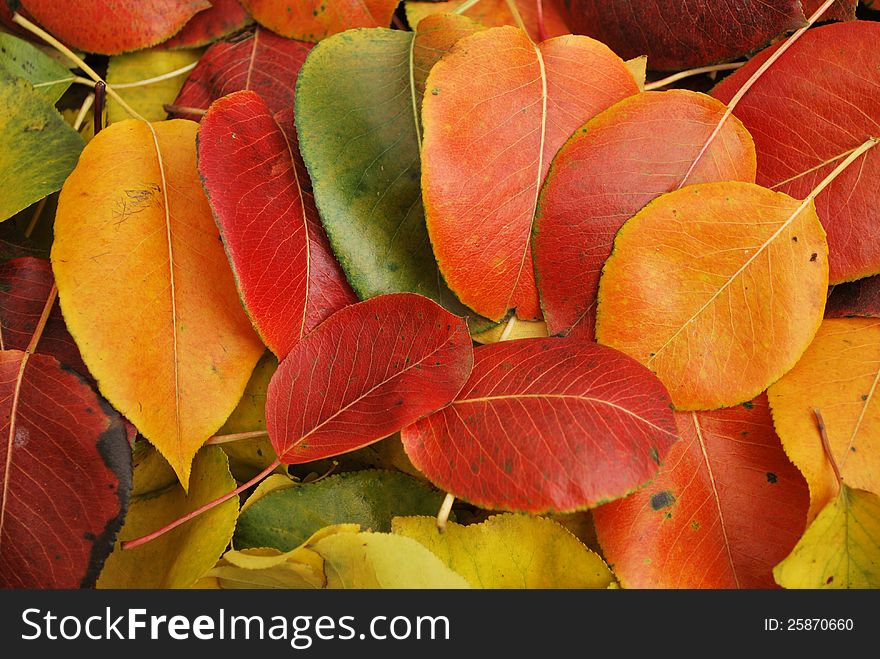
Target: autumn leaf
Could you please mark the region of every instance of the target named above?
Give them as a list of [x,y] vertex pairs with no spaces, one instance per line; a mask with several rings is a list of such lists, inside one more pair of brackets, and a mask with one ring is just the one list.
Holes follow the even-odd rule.
[[802,476],[788,459],[774,430],[765,395],[744,405],[712,412],[676,413],[676,423],[683,440],[673,445],[658,474],[647,487],[622,500],[606,504],[593,512],[599,539],[605,556],[626,588],[773,588],[772,568],[791,551],[804,529],[809,501],[808,489]]
[[51,257],[65,319],[86,363],[105,396],[165,455],[186,487],[192,458],[200,446],[220,427],[239,401],[253,367],[263,350],[239,304],[226,258],[196,171],[195,136],[197,125],[184,119],[152,124],[131,120],[111,125],[89,143],[60,195]]
[[339,533],[330,535],[315,542],[312,549],[324,559],[324,569],[329,589],[373,588],[378,589],[459,589],[470,587],[467,581],[450,569],[420,543],[410,538],[398,535],[366,532],[354,533]]
[[407,293],[401,293],[374,298],[338,311],[295,345],[280,365],[269,386],[266,411],[268,432],[279,458],[286,464],[307,462],[348,452],[379,440],[452,401],[470,374],[472,362],[471,342],[464,320],[449,313],[427,298]]
[[[320,216],[335,253],[355,292],[363,299],[388,293],[412,292],[432,298],[458,315],[476,316],[459,303],[445,285],[435,264],[425,224],[421,198],[419,149],[421,132],[417,114],[420,79],[439,55],[433,49],[448,48],[455,36],[474,27],[467,19],[437,19],[426,25],[424,35],[384,29],[358,30],[334,36],[316,45],[302,69],[296,101],[295,116],[302,154],[309,171]],[[483,328],[488,324],[472,317],[471,322]]]
[[656,0],[648,4],[635,0],[569,0],[572,31],[593,37],[606,43],[623,58],[647,54],[649,68],[657,70],[678,70],[733,59],[763,46],[781,34],[803,26],[805,21],[799,0],[781,0],[771,3],[760,0]]
[[[566,13],[563,0],[542,0],[543,17],[546,34],[542,35],[539,28],[537,4],[534,0],[516,0],[516,7],[530,37],[535,41],[565,35],[571,33],[565,19]],[[517,20],[511,11],[507,0],[481,0],[465,11],[461,15],[471,18],[486,27],[517,26]],[[430,16],[445,12],[452,12],[463,4],[463,0],[431,1],[427,2],[407,1],[405,6],[408,22],[414,30],[422,30],[421,21]]]
[[774,568],[774,577],[779,584],[786,588],[831,589],[850,588],[857,589],[880,588],[880,496],[841,484],[840,493],[825,506],[808,528],[790,555]]
[[193,48],[203,46],[235,32],[252,23],[252,19],[240,4],[239,0],[210,0],[211,7],[195,14],[177,34],[162,44],[166,48]]
[[31,44],[10,34],[0,32],[0,72],[7,77],[22,78],[31,83],[36,91],[50,103],[55,104],[69,87],[74,77],[72,73],[50,57]]
[[827,300],[825,318],[865,317],[880,318],[880,274],[852,282],[834,286]]
[[[724,120],[725,106],[705,95],[683,90],[647,92],[621,100],[576,131],[555,156],[541,193],[534,226],[533,251],[542,310],[550,333],[593,340],[599,280],[604,263],[611,254],[614,238],[622,224],[658,196],[689,184],[728,180],[748,182],[755,181],[756,159],[753,141],[738,119]],[[709,139],[718,124],[723,127],[713,139]]]
[[431,517],[396,517],[393,522],[393,532],[416,540],[436,555],[451,569],[465,578],[473,588],[574,588],[597,589],[606,588],[615,581],[613,575],[601,558],[586,547],[562,526],[546,518],[506,514],[491,517],[483,523],[464,526],[454,523],[448,523],[443,533],[438,532],[435,519]]
[[[231,539],[238,510],[238,501],[230,500],[207,511],[189,523],[175,529],[147,544],[136,548],[123,550],[118,543],[108,560],[97,584],[98,588],[185,588],[191,585],[214,565]],[[203,505],[234,487],[235,482],[229,472],[226,457],[219,447],[204,447],[194,459],[188,492],[176,483],[166,490],[133,501],[119,538],[122,541],[137,537]],[[137,469],[134,476],[136,485],[141,475]]]
[[867,318],[825,319],[812,343],[795,367],[768,390],[775,425],[787,454],[804,475],[810,487],[811,500],[810,519],[814,518],[837,494],[837,480],[823,448],[814,413],[817,408],[823,416],[831,453],[847,486],[880,493],[880,365],[880,320]]
[[[844,21],[856,19],[856,9],[858,4],[858,0],[836,0],[835,4],[823,15],[822,20],[839,20]],[[815,12],[824,4],[825,0],[801,0],[803,7],[804,15],[809,16]],[[872,0],[869,0],[863,4],[870,5]]]
[[715,409],[751,400],[788,371],[803,354],[821,323],[827,285],[827,243],[813,204],[748,183],[724,182],[688,186],[655,199],[620,229],[600,280],[596,340],[625,352],[653,370],[668,388],[677,410]]
[[355,523],[366,529],[379,532],[390,532],[392,518],[396,516],[419,515],[434,515],[439,509],[444,496],[423,482],[406,475],[390,471],[365,470],[331,476],[313,484],[296,485],[269,493],[243,511],[236,528],[234,543],[237,549],[253,547],[270,547],[283,551],[289,551],[304,543],[313,533],[326,526],[344,523]]
[[483,345],[474,350],[475,363],[471,377],[449,406],[403,429],[402,440],[412,463],[438,487],[480,507],[537,513],[551,511],[566,512],[595,506],[633,491],[652,477],[677,436],[667,392],[654,375],[625,355],[594,343],[567,339],[531,339]]
[[334,257],[320,223],[307,172],[300,159],[296,135],[289,110],[273,117],[268,107],[255,92],[241,91],[214,102],[199,129],[199,171],[216,218],[243,303],[254,325],[266,345],[282,359],[301,338],[338,309],[357,301]]
[[[31,257],[20,257],[0,264],[0,350],[26,350],[38,325],[54,285],[54,280],[50,264],[47,260]],[[37,345],[37,351],[42,354],[50,355],[58,360],[62,367],[71,368],[86,379],[90,377],[75,342],[68,332],[58,304],[54,304]]]
[[331,35],[353,28],[388,27],[399,0],[335,0],[331,2],[324,0],[241,0],[242,5],[248,10],[258,23],[287,38],[316,42]]
[[[298,75],[301,67],[311,49],[311,44],[280,37],[267,30],[258,27],[252,31],[214,44],[206,50],[195,69],[189,74],[174,104],[178,108],[205,110],[217,99],[237,91],[250,90],[257,92],[273,114],[280,112],[293,106]],[[175,114],[179,117],[200,120],[202,113],[194,114],[179,109]]]
[[[169,51],[162,48],[155,48],[111,57],[108,64],[107,83],[113,86],[126,103],[148,121],[166,120],[167,115],[164,104],[173,102],[187,77],[182,74],[144,84],[131,85],[142,81],[153,80],[195,64],[199,60],[201,50],[185,50]],[[114,99],[110,98],[107,104],[107,123],[115,123],[130,118],[129,112],[118,104]]]
[[[736,107],[734,113],[753,135],[758,155],[757,183],[802,199],[838,164],[869,138],[880,134],[880,98],[875,91],[880,82],[876,45],[880,39],[880,23],[859,21],[824,26],[810,30],[764,73]],[[880,210],[880,200],[872,183],[880,174],[880,151],[872,150],[863,155],[816,198],[817,212],[828,234],[831,283],[838,283],[880,273],[880,235],[875,229]],[[714,90],[712,95],[726,102],[773,52],[772,47],[758,55]]]
[[86,51],[111,55],[145,48],[164,41],[180,30],[193,15],[212,6],[207,0],[114,0],[112,8],[108,6],[105,0],[79,0],[74,8],[54,0],[21,0],[20,5],[49,32],[70,46]]
[[446,282],[464,304],[487,318],[499,321],[513,308],[521,320],[540,318],[530,247],[531,230],[540,188],[556,152],[576,128],[620,99],[639,91],[626,65],[603,44],[584,37],[560,37],[535,45],[522,30],[503,26],[482,31],[464,39],[434,66],[429,76],[423,108],[424,140],[422,154],[422,185],[428,230],[437,260]]
[[42,94],[37,93],[29,82],[20,79],[0,78],[0,180],[16,183],[5,187],[0,200],[0,222],[60,188],[75,165],[83,146],[83,140],[64,120]]

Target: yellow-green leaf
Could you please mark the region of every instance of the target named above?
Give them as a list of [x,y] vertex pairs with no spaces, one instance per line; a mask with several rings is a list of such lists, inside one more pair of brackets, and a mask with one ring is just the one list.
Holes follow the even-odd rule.
[[54,107],[26,81],[21,79],[0,79],[0,180],[2,187],[0,194],[0,221],[6,220],[33,203],[58,190],[75,166],[84,143],[80,135],[68,125]]
[[775,567],[773,572],[776,582],[786,588],[813,589],[853,589],[880,588],[880,497],[872,493],[842,485],[839,495],[829,502],[808,528],[790,555]]
[[198,454],[193,462],[188,495],[179,484],[154,497],[144,497],[132,503],[113,552],[107,560],[97,583],[98,588],[185,588],[191,586],[213,566],[231,540],[238,512],[238,503],[235,497],[209,510],[190,521],[137,548],[125,550],[120,549],[120,541],[135,539],[154,531],[235,488],[235,482],[229,472],[226,455],[218,447],[205,447]]
[[437,556],[450,568],[462,576],[475,588],[575,588],[606,589],[615,579],[602,558],[585,546],[565,528],[550,519],[509,514],[492,517],[480,524],[465,526],[450,522],[442,534],[438,531],[435,518],[425,517],[397,517],[393,522],[393,532],[415,539]]
[[[164,109],[164,104],[174,102],[188,75],[188,71],[167,78],[163,77],[196,63],[202,54],[203,49],[173,50],[154,48],[110,57],[107,73],[107,81],[125,101],[145,119],[152,121],[165,120],[168,114]],[[113,123],[130,118],[129,114],[112,98],[108,98],[107,107],[107,123]],[[134,83],[141,83],[150,80],[154,82],[130,86]]]

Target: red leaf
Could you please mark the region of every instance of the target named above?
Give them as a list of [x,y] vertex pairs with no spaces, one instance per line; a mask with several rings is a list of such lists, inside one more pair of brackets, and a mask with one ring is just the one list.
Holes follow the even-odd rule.
[[599,279],[619,228],[654,198],[688,184],[731,180],[754,182],[756,165],[754,146],[749,134],[737,120],[728,121],[699,160],[698,155],[725,113],[725,106],[705,95],[682,90],[642,93],[619,102],[580,128],[556,155],[542,191],[534,229],[533,255],[544,317],[550,333],[593,340]]
[[110,4],[105,0],[80,0],[74,4],[52,0],[22,0],[21,5],[49,32],[70,46],[89,52],[111,54],[142,49],[163,42],[179,31],[193,15],[212,6],[207,0],[115,0]]
[[261,98],[250,90],[227,95],[212,105],[199,129],[199,170],[219,227],[244,305],[264,343],[282,359],[300,338],[337,310],[357,301],[332,253],[318,216],[307,172],[299,154],[291,109],[280,113],[281,122],[276,121]]
[[498,321],[514,308],[521,319],[538,319],[540,315],[530,244],[538,193],[556,153],[576,128],[620,99],[638,92],[637,84],[623,62],[599,42],[580,36],[557,37],[535,45],[523,31],[508,26],[484,30],[459,41],[430,71],[423,107],[422,185],[427,224],[434,251],[445,280],[461,302],[483,316]]
[[[28,347],[54,284],[54,278],[49,261],[32,257],[21,257],[0,264],[0,350],[24,350]],[[92,380],[89,372],[82,360],[78,348],[67,330],[57,302],[53,308],[36,348],[37,352],[53,356],[64,366],[74,369],[79,374]]]
[[[877,49],[880,38],[880,23],[858,21],[828,25],[809,30],[759,79],[733,111],[754,137],[758,158],[757,183],[800,199],[805,198],[850,152],[880,131],[880,72]],[[880,215],[880,202],[875,183],[880,177],[880,150],[874,148],[848,168],[815,199],[818,214],[828,234],[831,284],[880,273],[880,232],[876,231],[876,220]],[[713,95],[726,103],[773,51],[768,48],[714,89]]]
[[211,0],[212,7],[198,13],[185,25],[183,29],[165,43],[166,48],[192,48],[206,45],[220,38],[230,34],[244,27],[251,22],[251,18],[241,5],[238,0]]
[[626,59],[647,54],[649,68],[656,70],[678,70],[736,58],[763,46],[779,35],[804,25],[805,20],[799,0],[674,0],[570,0],[571,22],[575,32],[588,35],[607,43],[613,50]]
[[674,414],[683,439],[672,448],[655,480],[646,488],[621,501],[611,502],[593,512],[600,543],[623,587],[630,588],[775,588],[771,568],[787,556],[804,531],[810,495],[802,474],[790,463],[774,430],[766,396],[762,395],[751,404],[710,412]]
[[624,495],[650,479],[677,436],[669,395],[663,385],[648,369],[614,349],[585,341],[549,338],[509,341],[476,348],[472,376],[450,406],[402,430],[404,448],[415,466],[440,488],[481,507],[529,512],[568,511],[587,508]]
[[867,317],[880,318],[880,275],[834,286],[826,304],[825,318]]
[[[856,19],[856,9],[858,4],[858,0],[839,0],[821,17],[821,21],[834,20],[845,21]],[[824,4],[825,0],[801,0],[804,14],[809,17],[815,12]]]
[[473,353],[466,323],[427,298],[410,292],[378,296],[342,309],[297,343],[279,366],[269,385],[266,408],[267,429],[276,452],[283,463],[291,464],[307,462],[348,452],[379,440],[449,403],[467,380],[473,363]]
[[131,455],[120,416],[75,375],[65,371],[53,357],[6,349],[0,353],[0,413],[2,420],[0,448],[0,489],[0,587],[37,588],[72,588],[93,585],[104,561],[112,547],[126,511],[131,484]]
[[[313,44],[286,39],[258,27],[252,32],[227,41],[218,42],[210,46],[186,81],[175,102],[177,106],[207,110],[213,101],[236,91],[253,90],[259,94],[273,114],[285,109],[293,108],[297,76]],[[200,116],[178,112],[177,116],[198,121]]]

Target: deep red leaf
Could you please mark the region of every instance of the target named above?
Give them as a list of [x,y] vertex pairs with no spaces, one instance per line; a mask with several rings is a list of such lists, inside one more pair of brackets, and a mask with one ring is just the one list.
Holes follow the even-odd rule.
[[625,495],[652,477],[677,436],[669,395],[660,381],[646,368],[616,350],[587,341],[548,338],[508,341],[476,348],[472,376],[450,406],[402,430],[403,443],[412,463],[440,488],[481,507],[529,512],[568,511],[590,507]]
[[199,170],[220,230],[245,308],[266,345],[282,359],[299,339],[335,311],[357,301],[332,253],[318,216],[307,172],[300,156],[291,109],[281,112],[278,123],[260,97],[252,91],[241,91],[225,96],[213,104],[201,124],[199,132]]
[[344,453],[377,441],[449,403],[459,391],[471,372],[473,353],[465,320],[451,314],[429,299],[409,292],[375,297],[340,310],[297,343],[279,366],[269,385],[266,408],[267,429],[276,452],[284,464],[303,463]]
[[0,436],[0,525],[0,587],[39,588],[71,588],[93,585],[104,561],[112,547],[126,511],[131,484],[131,455],[121,417],[74,374],[66,371],[52,356],[31,354],[23,366],[24,352],[16,350],[0,351]]
[[591,36],[606,43],[624,59],[647,54],[649,68],[657,70],[673,70],[689,68],[738,57],[763,46],[782,33],[802,26],[806,22],[798,0],[671,0],[570,0],[571,22],[574,32]]
[[[838,20],[843,21],[855,19],[858,0],[839,0],[828,10],[827,10],[820,20],[824,21],[829,20]],[[801,0],[805,16],[809,17],[815,12],[824,4],[825,0]]]
[[880,318],[880,274],[852,282],[838,285],[834,287],[826,303],[825,318],[865,317],[871,317]]
[[[32,257],[21,257],[0,264],[0,350],[26,350],[30,341],[55,282],[49,261]],[[84,377],[91,377],[80,355],[78,348],[67,330],[57,302],[53,308],[36,349],[40,353],[52,355],[64,366],[71,368]]]
[[212,7],[198,13],[174,36],[165,42],[165,46],[171,48],[192,48],[206,45],[220,38],[230,34],[244,27],[251,22],[251,18],[241,5],[238,0],[210,0]]
[[[293,109],[297,76],[313,44],[282,38],[267,30],[257,27],[254,31],[210,46],[188,77],[175,102],[177,106],[207,110],[213,101],[235,91],[252,90],[259,94],[273,114],[285,109]],[[198,121],[202,116],[183,113],[176,113],[180,117]]]
[[60,2],[56,0],[21,0],[21,5],[49,32],[70,46],[89,52],[111,54],[142,49],[163,42],[176,33],[197,13],[211,7],[209,0],[113,0],[112,4],[104,0],[80,0],[75,3]]
[[[880,134],[880,53],[880,23],[858,21],[826,25],[809,31],[772,65],[745,95],[734,111],[754,137],[758,156],[757,183],[800,199],[804,198],[854,149],[871,137]],[[876,182],[880,177],[880,149],[874,148],[854,163],[816,198],[817,211],[828,235],[831,284],[880,273],[880,233],[875,228],[880,212],[880,196],[876,191]],[[715,97],[727,102],[773,51],[768,48],[712,91]]]
[[623,500],[612,502],[594,511],[594,519],[604,554],[625,588],[774,588],[772,570],[793,548],[805,528],[810,495],[802,474],[790,463],[774,430],[766,395],[761,396],[752,403],[719,411],[674,414],[683,440],[673,447],[652,484]]
[[623,223],[656,197],[688,184],[731,180],[754,182],[756,166],[753,141],[738,120],[727,121],[704,154],[701,150],[725,113],[726,106],[705,95],[682,90],[665,92],[647,92],[622,100],[577,130],[555,157],[540,197],[532,245],[542,309],[550,333],[593,340],[599,280],[604,263],[611,254],[614,238]]

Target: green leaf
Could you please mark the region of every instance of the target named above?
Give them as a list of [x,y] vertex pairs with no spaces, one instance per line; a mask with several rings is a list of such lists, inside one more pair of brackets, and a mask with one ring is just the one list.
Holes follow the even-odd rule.
[[443,501],[443,494],[424,483],[409,476],[392,471],[366,470],[335,475],[311,484],[300,485],[270,492],[242,512],[234,537],[235,548],[272,547],[282,551],[290,551],[305,542],[316,531],[326,526],[344,523],[358,523],[363,528],[381,532],[390,532],[392,517],[404,515],[435,515]]
[[417,75],[413,57],[414,33],[382,28],[353,29],[324,39],[311,51],[298,78],[295,115],[301,151],[310,174],[320,215],[333,249],[353,289],[363,299],[394,292],[414,292],[431,298],[458,315],[477,316],[458,302],[440,276],[427,233],[421,199]]
[[72,83],[74,76],[69,70],[31,44],[10,34],[0,33],[0,72],[11,77],[22,78],[34,84],[34,90],[52,104],[56,103]]
[[[107,81],[129,105],[149,121],[159,121],[167,118],[167,113],[164,109],[164,104],[174,102],[189,73],[184,73],[165,79],[132,87],[125,87],[129,84],[164,76],[198,61],[203,51],[202,49],[169,50],[154,48],[110,57],[107,72]],[[124,120],[130,118],[127,112],[113,99],[109,98],[107,104],[108,124]]]
[[[229,471],[225,454],[217,447],[204,447],[196,456],[192,465],[188,495],[179,484],[150,496],[144,496],[132,503],[115,548],[106,563],[97,583],[98,588],[185,588],[190,586],[212,568],[230,541],[238,512],[238,498],[233,498],[205,512],[194,519],[135,549],[121,550],[120,541],[134,539],[156,530],[235,488],[236,484]],[[136,467],[135,482],[142,481]]]
[[492,516],[481,524],[465,526],[449,522],[444,533],[438,532],[435,518],[421,517],[396,518],[393,522],[393,532],[416,540],[436,555],[450,568],[460,574],[475,588],[577,588],[600,589],[608,588],[615,580],[602,558],[586,547],[564,527],[550,519],[511,514]]
[[0,79],[0,179],[3,183],[3,190],[0,196],[0,221],[5,220],[35,202],[60,189],[66,178],[73,169],[84,146],[83,139],[63,119],[53,106],[26,81],[19,79]]

